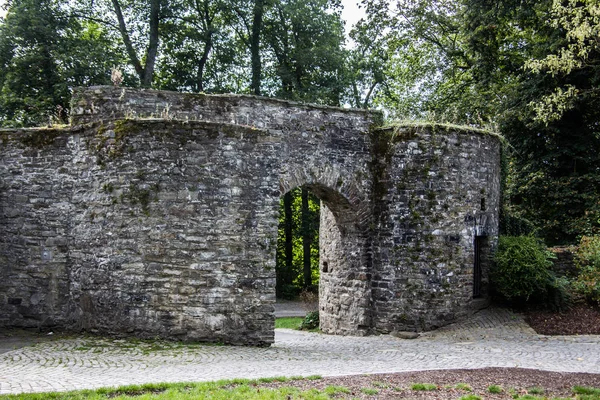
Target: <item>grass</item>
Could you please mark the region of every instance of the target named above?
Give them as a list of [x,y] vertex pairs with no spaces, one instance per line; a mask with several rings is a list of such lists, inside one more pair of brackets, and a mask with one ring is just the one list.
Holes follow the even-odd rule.
[[489,393],[496,394],[502,393],[503,390],[502,389],[499,385],[490,385],[487,389]]
[[575,386],[573,389],[574,394],[576,394],[578,400],[600,400],[600,388],[595,388],[579,386]]
[[298,330],[304,318],[300,317],[284,317],[282,318],[276,318],[275,323],[275,328],[278,329],[284,328],[287,329],[293,329]]
[[409,387],[413,390],[418,391],[430,391],[435,390],[439,387],[437,385],[428,383],[415,383],[417,384],[413,384]]
[[470,392],[471,390],[472,392],[472,387],[469,385],[465,383],[459,383],[454,386],[455,388],[456,389]]
[[533,387],[528,389],[528,394],[535,395],[541,395],[544,393],[544,389],[537,387]]
[[350,389],[343,386],[338,386],[330,385],[324,389],[324,393],[325,393],[331,396],[336,396],[342,394],[350,394],[351,390]]
[[332,396],[350,392],[348,388],[331,386],[322,391],[316,389],[302,390],[292,387],[269,388],[259,386],[259,384],[275,382],[287,382],[297,380],[311,380],[322,379],[317,375],[312,376],[289,378],[283,377],[263,378],[255,380],[245,379],[222,380],[213,382],[191,383],[165,383],[123,386],[116,388],[103,388],[96,390],[86,390],[66,392],[38,393],[27,393],[16,395],[0,395],[0,399],[15,400],[44,400],[48,399],[73,400],[100,400],[116,398],[120,400],[167,400],[190,399],[233,400],[250,399],[255,400],[297,398],[312,400],[328,399]]
[[588,395],[593,395],[600,396],[600,389],[596,388],[584,387],[580,386],[576,386],[572,389],[575,394]]
[[[367,396],[385,395],[391,391],[401,392],[405,389],[391,386],[384,382],[373,380],[369,386],[360,387],[329,385],[323,389],[305,388],[311,384],[299,384],[303,388],[294,387],[292,382],[322,379],[318,374],[307,377],[277,377],[254,379],[237,379],[195,383],[164,383],[126,386],[115,388],[107,388],[59,393],[47,393],[8,395],[0,395],[0,400],[43,400],[47,399],[64,400],[108,400],[112,399],[125,400],[185,400],[189,399],[234,400],[248,399],[253,400],[302,399],[307,400],[344,399],[355,398],[356,394]],[[465,391],[474,390],[469,384],[461,383],[440,387],[430,383],[416,383],[410,385],[410,389],[417,391],[428,391],[437,390],[435,397],[447,395],[457,389]],[[528,394],[517,394],[517,389],[511,388],[506,390],[515,400],[563,400],[562,398],[541,396],[546,390],[537,387],[527,389]],[[600,388],[574,386],[570,400],[600,400]],[[458,400],[480,400],[486,397],[484,393],[466,393]],[[488,393],[501,393],[506,391],[497,385],[491,385],[486,388]],[[266,385],[282,383],[289,385],[274,385],[280,387],[270,387]],[[421,396],[429,397],[425,393]],[[524,389],[519,393],[525,393]]]

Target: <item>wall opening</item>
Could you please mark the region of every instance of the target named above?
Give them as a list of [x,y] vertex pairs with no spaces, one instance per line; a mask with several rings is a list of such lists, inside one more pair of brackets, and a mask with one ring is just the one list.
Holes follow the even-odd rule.
[[484,255],[486,243],[486,236],[475,236],[474,241],[474,255],[473,278],[473,298],[478,298],[482,297],[484,293],[483,286],[483,271]]
[[312,293],[316,298],[318,294],[319,270],[319,247],[320,199],[306,187],[297,187],[284,194],[280,201],[280,208],[276,260],[276,293],[277,299],[290,300],[298,300],[303,293],[305,299],[307,294]]
[[[281,198],[276,265],[276,292],[281,310],[287,308],[281,299],[296,297],[300,301],[298,313],[304,315],[310,311],[319,311],[320,328],[324,333],[361,335],[369,332],[371,325],[370,301],[371,297],[370,254],[368,231],[364,226],[365,211],[358,205],[352,205],[346,196],[338,191],[322,184],[305,184],[289,191]],[[303,256],[308,253],[307,243],[310,244],[310,265],[306,264],[307,258]],[[302,239],[308,229],[307,242]],[[287,254],[292,254],[292,259],[285,256],[287,247]],[[307,217],[302,220],[302,209]],[[302,297],[297,294],[305,293]],[[291,236],[292,240],[285,240]]]

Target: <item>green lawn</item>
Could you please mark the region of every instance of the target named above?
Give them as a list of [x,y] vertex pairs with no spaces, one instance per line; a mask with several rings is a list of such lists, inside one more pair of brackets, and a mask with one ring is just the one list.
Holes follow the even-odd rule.
[[0,395],[0,399],[29,400],[45,400],[50,399],[73,400],[85,399],[96,400],[112,399],[127,400],[151,400],[208,399],[214,400],[247,399],[279,399],[298,398],[314,400],[329,399],[333,395],[343,392],[343,388],[327,388],[322,391],[311,389],[303,391],[294,387],[268,388],[257,386],[262,383],[266,383],[275,381],[282,382],[307,379],[309,380],[320,379],[320,376],[300,377],[287,378],[283,377],[256,379],[258,380],[239,379],[200,383],[178,383],[170,384],[166,383],[124,386],[117,388],[106,388],[95,390],[85,390],[81,391],[10,395]]
[[299,329],[301,324],[304,319],[305,318],[299,317],[286,317],[282,318],[276,318],[275,323],[275,328],[277,329],[281,328],[292,329]]
[[[333,385],[321,385],[321,389],[310,388],[314,384],[298,382],[302,388],[293,387],[295,381],[320,380],[320,375],[306,377],[287,377],[264,378],[252,380],[244,379],[223,380],[212,382],[190,383],[166,383],[124,386],[117,388],[104,388],[96,390],[10,395],[0,395],[0,400],[45,400],[49,399],[72,400],[113,400],[185,400],[189,399],[234,400],[301,400],[354,399],[358,393],[374,399],[384,391],[389,395],[399,392],[403,393],[402,398],[414,396],[417,392],[431,392],[431,398],[442,398],[466,400],[482,400],[486,395],[468,394],[461,396],[455,391],[460,387],[465,387],[465,384],[441,386],[428,383],[420,383],[399,387],[391,386],[383,382],[375,381],[368,383],[363,382],[357,385],[349,381],[347,386]],[[574,386],[568,399],[579,400],[600,400],[600,388]],[[511,387],[504,398],[512,398],[518,400],[566,400],[561,398],[534,395],[528,390],[519,390],[528,394],[517,395],[517,391]],[[272,382],[284,382],[280,387],[269,387]],[[541,388],[532,388],[531,392],[540,393]],[[429,398],[426,394],[419,398]],[[504,391],[498,386],[500,393]]]

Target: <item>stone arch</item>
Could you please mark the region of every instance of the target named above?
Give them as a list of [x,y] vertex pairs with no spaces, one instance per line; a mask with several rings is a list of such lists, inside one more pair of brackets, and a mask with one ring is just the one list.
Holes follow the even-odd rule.
[[348,335],[363,335],[369,333],[371,325],[370,305],[371,301],[371,253],[370,249],[371,243],[369,231],[372,219],[371,209],[369,205],[367,188],[361,188],[360,183],[331,168],[324,168],[314,173],[308,173],[303,169],[290,174],[280,179],[280,190],[282,195],[297,187],[306,188],[321,200],[321,207],[319,241],[320,255],[319,306],[321,330],[326,333]]

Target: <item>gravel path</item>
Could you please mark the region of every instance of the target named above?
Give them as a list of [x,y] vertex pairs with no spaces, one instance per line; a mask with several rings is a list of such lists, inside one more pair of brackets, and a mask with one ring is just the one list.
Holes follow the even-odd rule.
[[600,374],[600,336],[549,337],[537,335],[523,321],[521,317],[502,309],[488,309],[480,312],[471,320],[428,333],[415,340],[404,340],[386,335],[366,337],[345,337],[287,330],[276,330],[276,344],[268,348],[198,345],[186,345],[164,342],[137,342],[88,337],[65,338],[46,341],[4,352],[0,356],[0,393],[56,391],[153,382],[198,381],[240,377],[249,378],[319,374],[329,376],[449,369],[469,369],[491,367],[518,367],[563,372],[586,372]]

